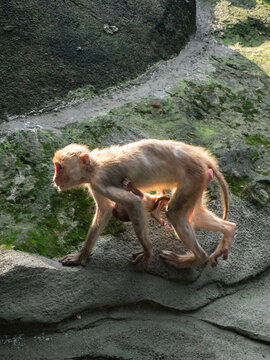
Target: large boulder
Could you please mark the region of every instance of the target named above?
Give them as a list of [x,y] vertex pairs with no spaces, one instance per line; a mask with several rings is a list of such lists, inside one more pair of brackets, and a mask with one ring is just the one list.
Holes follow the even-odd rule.
[[0,51],[1,55],[0,76],[1,80],[0,91],[0,120],[5,114],[18,114],[44,105],[46,101],[52,101],[55,97],[65,95],[69,90],[88,85],[85,91],[90,95],[108,87],[113,86],[144,72],[149,65],[162,59],[167,59],[181,50],[196,29],[195,20],[196,16],[195,0],[168,0],[100,1],[90,2],[86,0],[66,1],[62,0],[50,2],[29,0],[22,2],[12,2],[5,0],[0,4]]
[[[126,87],[124,93],[119,89],[102,98],[97,98],[71,110],[35,117],[35,123],[44,128],[39,131],[28,118],[1,125],[0,160],[0,250],[4,249],[0,254],[0,359],[93,359],[97,360],[120,359],[178,360],[219,359],[254,360],[270,359],[269,294],[270,245],[269,240],[270,191],[269,152],[270,140],[269,105],[270,82],[264,71],[238,53],[219,44],[204,31],[208,29],[209,9],[207,5],[198,16],[208,24],[199,23],[196,37],[179,57],[157,67],[147,75],[155,80],[143,84],[148,88],[147,98],[132,103],[134,93],[141,96],[142,86]],[[147,137],[176,139],[208,148],[218,159],[220,169],[227,179],[231,193],[231,207],[228,219],[237,223],[235,237],[228,261],[220,259],[214,270],[208,263],[193,269],[173,269],[159,257],[161,250],[170,249],[183,254],[184,248],[172,233],[166,231],[151,220],[149,228],[150,237],[153,242],[154,255],[149,269],[137,269],[131,263],[132,253],[140,248],[130,223],[121,227],[111,225],[98,240],[86,268],[65,268],[56,260],[65,253],[77,251],[87,231],[94,206],[83,191],[59,193],[50,185],[53,173],[51,158],[54,150],[73,141],[89,144],[91,148],[125,143]],[[225,1],[219,3],[229,11],[215,12],[223,17],[227,25],[231,10],[236,12],[231,21],[241,21],[240,15],[245,12],[249,20],[253,11],[268,11],[267,5],[236,1],[234,7]],[[198,239],[209,255],[216,247],[222,234],[198,231]],[[217,214],[222,214],[217,186],[213,180],[209,189],[209,208]],[[169,96],[163,98],[155,95],[173,76],[178,85],[164,87]],[[52,132],[47,130],[64,124],[68,120],[85,120]],[[6,249],[11,248],[44,255],[42,256]],[[261,58],[261,52],[254,48],[255,59]],[[91,117],[107,110],[113,110],[96,118]],[[16,126],[26,131],[12,132]],[[118,108],[113,108],[123,102],[131,102]],[[152,106],[152,101],[159,102],[159,107]]]
[[[168,308],[180,311],[195,311],[223,295],[233,293],[241,288],[243,284],[266,270],[270,265],[269,252],[269,231],[268,222],[269,212],[257,211],[256,215],[246,211],[242,205],[233,205],[231,211],[231,218],[238,224],[232,251],[227,261],[220,260],[217,268],[212,269],[209,263],[196,268],[178,270],[166,264],[159,256],[161,250],[168,249],[182,254],[185,250],[183,245],[175,238],[174,234],[164,230],[152,220],[150,224],[150,237],[153,242],[154,256],[150,266],[147,270],[143,269],[137,269],[131,263],[132,253],[140,249],[131,225],[127,224],[126,231],[116,237],[109,235],[100,238],[86,268],[77,267],[73,268],[66,268],[56,261],[35,255],[8,250],[1,253],[1,270],[0,283],[1,287],[0,314],[0,326],[2,333],[7,330],[6,323],[16,324],[29,330],[26,324],[55,324],[79,312],[89,310],[93,311],[99,308],[118,307],[128,304],[135,304],[139,302],[150,302]],[[216,247],[220,238],[218,234],[201,230],[198,234],[199,240],[207,252],[211,253]],[[218,212],[218,206],[212,210]],[[263,234],[260,238],[255,234]]]
[[[255,215],[247,211],[240,205],[232,205],[231,217],[238,225],[232,252],[227,261],[221,260],[215,269],[208,264],[192,269],[177,270],[164,263],[159,254],[162,249],[171,249],[181,253],[184,249],[178,241],[151,220],[150,233],[154,248],[154,257],[149,269],[136,269],[131,263],[131,255],[139,246],[130,224],[118,238],[108,235],[100,238],[97,246],[86,267],[66,268],[56,261],[40,256],[8,250],[1,253],[0,282],[1,293],[0,308],[1,355],[3,359],[19,358],[21,353],[28,359],[36,359],[37,352],[47,359],[56,359],[60,350],[62,358],[89,358],[102,359],[106,358],[137,359],[177,359],[180,351],[184,359],[197,359],[198,354],[204,359],[254,359],[259,353],[262,359],[269,357],[270,329],[268,318],[269,290],[269,230],[268,224],[269,212],[260,211]],[[216,233],[200,232],[198,236],[205,249],[210,253],[216,247],[219,237]],[[223,327],[234,332],[222,331]],[[257,344],[249,339],[258,340]]]

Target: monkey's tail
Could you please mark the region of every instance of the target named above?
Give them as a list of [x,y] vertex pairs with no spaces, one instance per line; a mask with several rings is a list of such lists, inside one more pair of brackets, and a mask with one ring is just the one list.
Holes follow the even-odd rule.
[[224,177],[220,171],[217,168],[213,167],[212,168],[213,172],[220,186],[221,190],[221,198],[223,206],[223,220],[226,220],[228,214],[230,202],[229,195],[229,191],[227,183]]

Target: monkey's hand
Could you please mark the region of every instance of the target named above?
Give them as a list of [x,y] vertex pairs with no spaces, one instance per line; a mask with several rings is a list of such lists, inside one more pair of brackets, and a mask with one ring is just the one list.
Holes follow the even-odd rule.
[[131,182],[128,178],[124,178],[123,182],[122,180],[122,185],[125,190],[131,192],[135,195],[140,196],[138,197],[143,198],[144,195],[143,194],[140,190],[134,187],[133,186]]
[[61,262],[63,266],[76,266],[81,265],[84,267],[85,267],[87,262],[88,256],[87,257],[83,254],[79,253],[75,254],[71,254],[67,255],[60,259],[59,260],[60,264]]
[[152,252],[151,252],[140,251],[133,254],[133,259],[132,263],[137,266],[142,264],[146,264],[146,267],[148,267],[150,263],[152,256]]
[[128,191],[131,191],[132,189],[132,185],[131,181],[127,178],[123,178],[125,179],[122,181],[123,188]]

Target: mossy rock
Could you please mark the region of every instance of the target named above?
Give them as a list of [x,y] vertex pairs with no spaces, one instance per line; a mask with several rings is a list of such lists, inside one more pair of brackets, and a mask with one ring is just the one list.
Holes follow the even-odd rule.
[[[19,131],[4,138],[0,144],[0,162],[1,166],[0,203],[1,210],[0,231],[0,246],[10,247],[40,254],[50,257],[58,257],[64,254],[78,250],[79,245],[83,242],[92,219],[94,212],[94,205],[92,200],[85,189],[76,189],[60,193],[52,186],[52,180],[54,169],[51,161],[54,151],[70,142],[70,138],[86,143],[85,138],[88,137],[88,144],[91,148],[95,143],[94,137],[98,135],[84,125],[79,128],[71,126],[67,128],[58,136],[48,131]],[[116,235],[123,230],[123,224],[116,220],[112,220],[105,229],[103,233]],[[103,127],[103,136],[107,135]]]
[[[40,130],[22,131],[3,137],[0,144],[0,167],[1,243],[50,256],[58,256],[76,250],[85,237],[93,212],[94,205],[83,189],[59,194],[51,185],[53,173],[51,158],[55,150],[73,142],[85,143],[91,148],[125,143],[144,138],[174,139],[206,147],[216,156],[233,194],[233,201],[244,202],[248,207],[251,203],[260,208],[269,207],[270,191],[269,187],[270,167],[270,124],[269,120],[270,82],[263,69],[236,51],[232,51],[224,53],[209,52],[208,57],[214,70],[200,74],[200,80],[196,75],[192,74],[184,79],[164,99],[148,98],[122,106],[94,119],[87,119],[80,124],[70,124],[56,133]],[[115,234],[123,229],[122,224],[113,221],[106,231]],[[218,189],[213,181],[210,188],[210,200],[218,198]],[[252,10],[258,7],[258,0],[250,5]],[[245,11],[249,11],[246,5],[241,6],[239,1],[238,7]],[[159,103],[158,107],[153,107],[153,102]]]

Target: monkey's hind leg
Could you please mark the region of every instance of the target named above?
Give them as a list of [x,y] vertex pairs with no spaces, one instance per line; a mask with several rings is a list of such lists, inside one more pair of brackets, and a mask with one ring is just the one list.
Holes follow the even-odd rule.
[[208,230],[213,231],[218,231],[222,233],[223,237],[215,251],[209,257],[212,267],[216,267],[218,260],[217,262],[218,257],[222,256],[225,261],[228,257],[229,251],[231,247],[232,242],[234,235],[236,224],[228,221],[223,220],[217,216],[213,213],[203,207],[201,203],[197,202],[192,218],[193,224],[197,227]]
[[161,257],[168,263],[178,268],[189,268],[200,265],[208,260],[208,256],[207,254],[200,245],[189,222],[190,215],[192,214],[196,201],[203,189],[197,189],[197,195],[195,190],[193,193],[182,192],[185,190],[177,190],[174,194],[172,199],[168,207],[166,214],[178,237],[189,251],[186,255],[179,255],[171,251],[162,251]]

